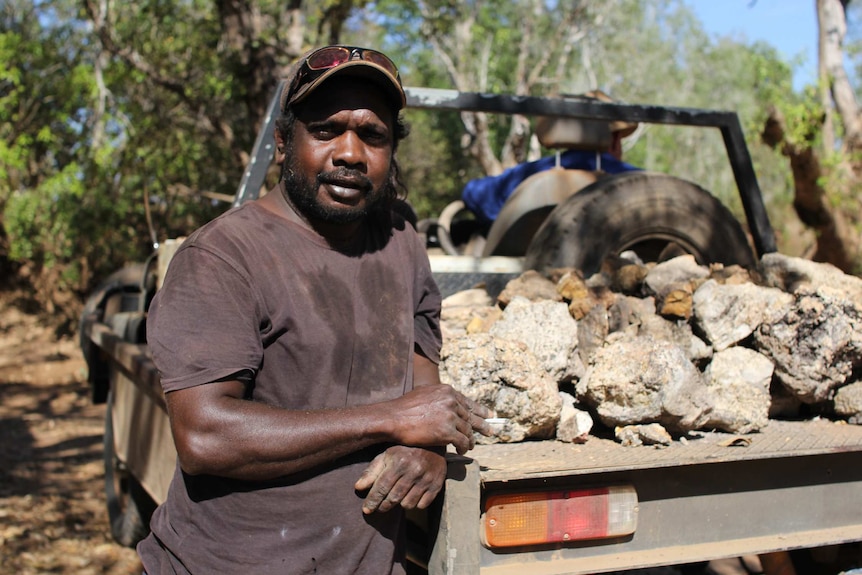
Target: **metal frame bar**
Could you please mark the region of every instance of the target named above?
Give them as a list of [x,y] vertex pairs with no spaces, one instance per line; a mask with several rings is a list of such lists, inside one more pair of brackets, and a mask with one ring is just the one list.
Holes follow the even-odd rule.
[[278,108],[280,101],[280,96],[287,82],[286,80],[279,80],[274,95],[268,107],[262,128],[259,132],[253,147],[249,163],[244,172],[234,197],[232,207],[236,207],[247,201],[257,199],[265,181],[267,172],[273,160],[275,149],[274,135],[276,122],[281,112]]

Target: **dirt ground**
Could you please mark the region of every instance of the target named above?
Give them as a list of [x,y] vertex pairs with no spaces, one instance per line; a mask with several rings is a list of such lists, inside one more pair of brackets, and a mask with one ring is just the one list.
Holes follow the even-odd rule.
[[0,573],[21,574],[129,575],[141,573],[141,565],[134,550],[121,547],[111,540],[103,489],[102,441],[104,406],[94,406],[90,400],[85,365],[75,340],[70,337],[59,339],[33,316],[22,313],[12,305],[8,293],[0,296],[0,454]]

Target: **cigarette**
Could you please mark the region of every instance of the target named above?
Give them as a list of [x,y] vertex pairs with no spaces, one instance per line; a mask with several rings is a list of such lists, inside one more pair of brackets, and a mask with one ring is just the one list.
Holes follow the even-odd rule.
[[487,418],[486,417],[485,422],[491,425],[503,425],[508,423],[510,419],[506,418],[494,417],[496,418]]

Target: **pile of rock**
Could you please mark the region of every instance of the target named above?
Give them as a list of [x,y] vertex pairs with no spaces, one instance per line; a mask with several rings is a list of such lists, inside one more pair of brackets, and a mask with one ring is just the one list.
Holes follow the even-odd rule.
[[606,265],[600,273],[585,279],[575,270],[555,270],[549,278],[530,271],[510,283],[494,302],[483,288],[464,291],[445,299],[441,318],[444,335],[440,379],[495,410],[498,416],[508,420],[498,437],[482,441],[520,441],[530,438],[554,438],[574,442],[586,441],[596,420],[625,444],[662,444],[695,430],[718,430],[733,433],[753,433],[768,425],[769,419],[812,413],[862,423],[862,279],[844,274],[831,265],[769,253],[754,272],[736,267],[698,266],[690,255],[651,266],[621,258]]

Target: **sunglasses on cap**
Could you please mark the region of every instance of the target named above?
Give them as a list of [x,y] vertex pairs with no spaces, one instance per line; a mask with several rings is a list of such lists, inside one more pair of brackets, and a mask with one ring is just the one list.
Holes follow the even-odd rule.
[[400,75],[396,66],[392,60],[384,54],[376,50],[352,46],[328,46],[314,51],[303,60],[292,81],[282,109],[286,109],[289,105],[302,99],[312,90],[316,87],[315,83],[325,75],[330,75],[332,70],[346,64],[353,66],[360,63],[369,63],[381,69],[388,75],[394,89],[402,94]]

